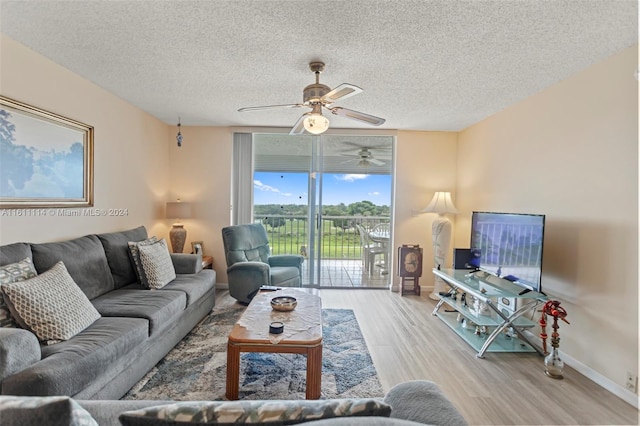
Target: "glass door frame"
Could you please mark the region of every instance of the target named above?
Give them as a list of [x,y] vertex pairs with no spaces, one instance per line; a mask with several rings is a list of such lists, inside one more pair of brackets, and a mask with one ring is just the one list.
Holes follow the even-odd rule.
[[[388,137],[392,138],[391,148],[393,152],[391,158],[391,193],[389,209],[389,220],[393,230],[394,217],[395,183],[395,164],[396,136],[395,132],[368,131],[352,129],[353,130],[338,130],[329,131],[321,135],[305,135],[311,138],[311,159],[307,173],[307,185],[308,189],[307,206],[307,220],[308,224],[307,235],[307,270],[303,279],[303,287],[322,288],[322,270],[323,236],[321,232],[323,228],[322,199],[323,190],[324,168],[324,147],[322,141],[323,136],[357,136]],[[393,248],[393,231],[390,238],[388,259],[389,273],[388,287],[391,288],[393,281],[391,272],[394,258]],[[287,134],[289,132],[271,128],[262,130],[251,129],[252,139],[255,153],[255,136],[259,134]],[[255,217],[253,199],[251,203],[252,217]],[[255,173],[255,167],[252,166],[252,173]]]

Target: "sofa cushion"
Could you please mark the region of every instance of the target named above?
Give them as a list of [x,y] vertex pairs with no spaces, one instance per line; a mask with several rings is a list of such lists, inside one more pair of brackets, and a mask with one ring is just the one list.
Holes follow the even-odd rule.
[[145,226],[141,226],[136,228],[124,231],[99,234],[97,236],[102,244],[105,252],[108,264],[114,279],[114,284],[116,289],[137,281],[137,276],[130,258],[128,243],[141,241],[147,239],[147,232]]
[[270,253],[270,249],[266,231],[262,224],[245,224],[241,225],[235,225],[222,228],[222,235],[227,265],[230,266],[238,262],[255,261],[259,261],[267,263]]
[[111,292],[95,299],[92,302],[98,311],[102,316],[113,317],[120,317],[143,318],[149,321],[149,336],[160,330],[172,320],[174,316],[183,312],[187,305],[185,292],[179,291],[152,291],[144,289],[140,290],[133,290],[127,287]]
[[92,299],[114,289],[114,283],[103,246],[97,236],[92,235],[61,242],[37,244],[32,244],[31,249],[33,253],[33,262],[37,271],[41,273],[51,268],[59,261],[63,261],[69,273],[88,298]]
[[[425,426],[425,423],[422,423],[394,418],[378,417],[342,417],[340,418],[334,418],[318,420],[307,422],[305,422],[305,425],[320,426],[421,426]],[[451,425],[455,426],[459,425]]]
[[26,258],[32,258],[31,244],[27,243],[16,243],[0,246],[0,266],[4,265],[18,262]]
[[317,419],[339,417],[364,416],[389,416],[392,407],[377,399],[333,399],[316,401],[300,400],[225,401],[203,401],[179,402],[127,412],[120,415],[120,421],[124,426],[173,425],[178,424],[201,425],[209,424],[224,425],[251,424],[291,425]]
[[[30,258],[25,258],[22,261],[5,265],[0,268],[0,286],[3,284],[7,284],[25,280],[33,277],[37,275],[36,271]],[[0,327],[17,327],[17,325],[11,316],[10,311],[4,300],[2,293],[0,291]]]
[[271,284],[276,285],[283,282],[294,279],[298,279],[300,276],[300,270],[295,267],[271,267],[270,272],[271,280]]
[[64,396],[42,397],[30,397],[0,396],[0,421],[3,426],[43,425],[54,426],[98,426],[98,424],[87,411],[69,397]]
[[101,316],[85,295],[73,280],[62,262],[58,262],[53,268],[39,275],[24,281],[2,284],[0,288],[14,318],[21,326],[34,332],[39,339],[47,344],[69,339],[96,321]]
[[162,291],[169,290],[181,291],[184,292],[187,298],[187,306],[190,306],[198,301],[201,297],[215,286],[215,271],[211,270],[204,270],[197,274],[181,274],[177,275],[175,280],[165,286],[161,289]]
[[163,287],[177,277],[176,275],[166,241],[162,239],[155,243],[146,245],[139,245],[138,248],[140,264],[145,276],[147,286],[152,289],[158,289]]
[[74,395],[81,391],[103,374],[107,366],[117,362],[124,362],[128,355],[148,339],[148,321],[138,318],[125,318],[103,317],[69,340],[54,345],[42,347],[42,360],[4,380],[2,384],[2,393],[18,395]]

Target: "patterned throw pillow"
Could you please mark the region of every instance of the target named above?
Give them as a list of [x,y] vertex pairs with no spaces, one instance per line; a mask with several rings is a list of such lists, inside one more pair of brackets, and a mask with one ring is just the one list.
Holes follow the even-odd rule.
[[313,401],[307,400],[238,401],[200,401],[178,402],[166,405],[150,407],[144,409],[122,413],[119,418],[123,426],[170,425],[180,424],[191,425],[204,425],[208,424],[223,425],[251,424],[290,425],[326,418],[358,416],[378,416],[389,417],[391,410],[391,406],[377,399],[334,399]]
[[7,396],[0,396],[0,417],[3,426],[45,425],[90,426],[98,426],[98,424],[88,412],[76,402],[70,398],[65,396],[41,397]]
[[175,269],[168,250],[167,241],[163,239],[151,244],[138,246],[139,256],[139,260],[146,279],[148,288],[153,289],[160,289],[176,278]]
[[[0,267],[0,286],[3,284],[7,284],[25,280],[36,276],[37,273],[30,258],[26,258],[19,262],[10,264]],[[4,298],[0,291],[0,327],[17,327],[17,325],[10,315],[10,311],[8,307],[4,302]]]
[[13,316],[19,325],[34,332],[39,339],[46,344],[50,344],[69,339],[95,322],[101,316],[69,274],[62,260],[49,270],[33,278],[15,283],[3,284],[0,288]]
[[134,269],[139,283],[143,286],[148,288],[148,283],[140,262],[139,251],[139,246],[144,245],[148,245],[156,243],[159,239],[155,236],[153,236],[148,239],[142,241],[134,242],[128,242],[129,252],[132,261],[134,265]]

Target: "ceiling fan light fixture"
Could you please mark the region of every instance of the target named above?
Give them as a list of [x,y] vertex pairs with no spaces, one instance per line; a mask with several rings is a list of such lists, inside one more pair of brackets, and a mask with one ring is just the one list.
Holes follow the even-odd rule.
[[327,118],[323,116],[321,112],[314,111],[307,114],[303,121],[303,123],[305,130],[312,134],[317,135],[323,133],[328,130],[330,122]]

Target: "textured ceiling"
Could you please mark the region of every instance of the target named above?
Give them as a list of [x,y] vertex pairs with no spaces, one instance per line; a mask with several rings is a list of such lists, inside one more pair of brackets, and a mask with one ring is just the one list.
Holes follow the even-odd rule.
[[[638,42],[638,2],[625,0],[412,1],[408,0],[302,1],[287,0],[231,1],[0,1],[0,31],[34,50],[166,122],[174,125],[179,115],[185,125],[244,126],[292,126],[304,109],[287,109],[238,113],[238,107],[302,102],[302,89],[315,80],[307,65],[312,60],[323,60],[327,65],[320,82],[332,87],[344,82],[360,86],[365,92],[335,104],[388,119],[381,129],[460,130],[534,94]],[[341,117],[331,116],[332,127],[365,128],[369,126]]]

